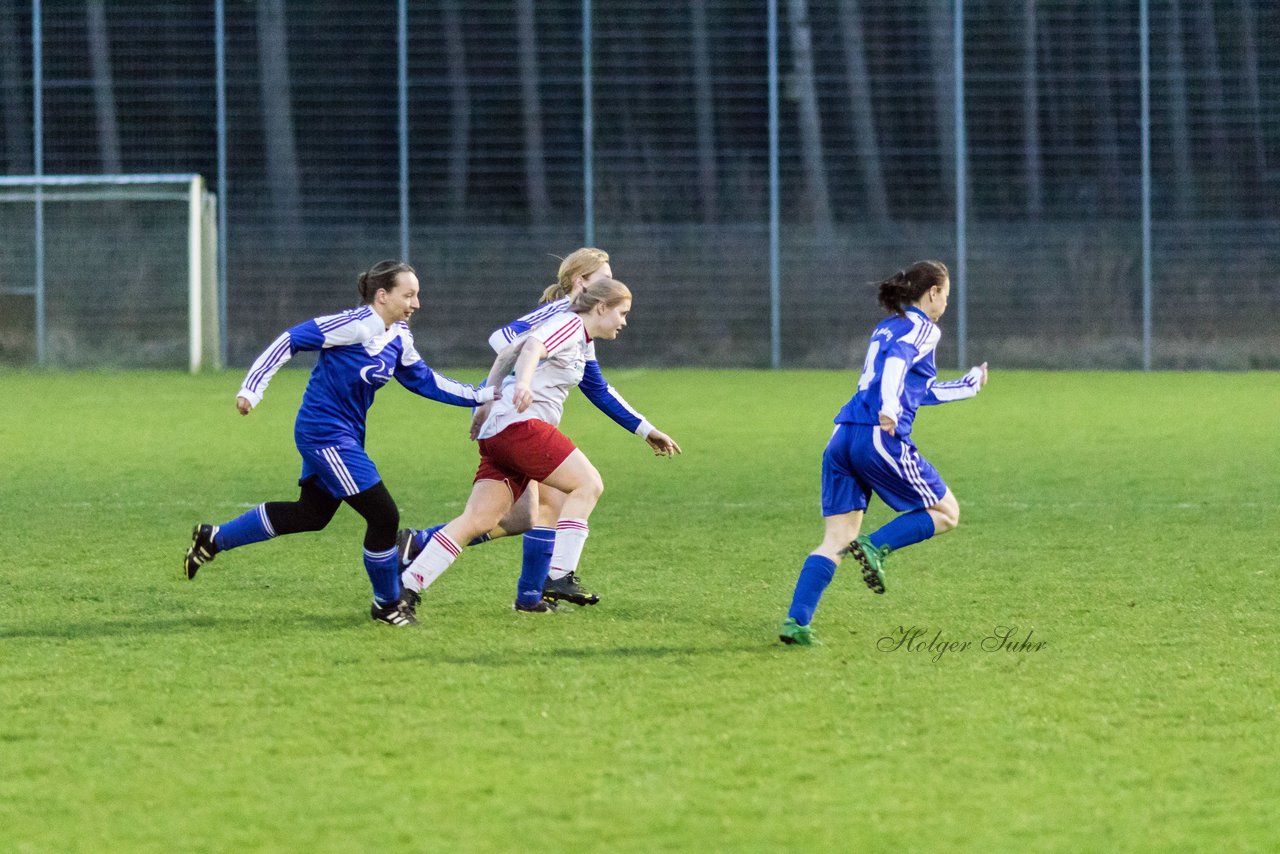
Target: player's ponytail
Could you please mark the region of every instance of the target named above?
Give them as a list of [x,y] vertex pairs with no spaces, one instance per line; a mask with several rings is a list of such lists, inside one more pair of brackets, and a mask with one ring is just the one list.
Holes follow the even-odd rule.
[[915,303],[933,287],[940,287],[948,280],[949,274],[946,266],[942,262],[929,260],[916,262],[904,270],[900,270],[888,278],[878,283],[878,301],[886,310],[899,315],[904,314],[905,307]]
[[570,303],[569,310],[575,313],[584,314],[591,312],[597,305],[604,305],[606,309],[612,308],[621,303],[632,299],[632,295],[628,287],[622,282],[612,279],[603,279],[592,283],[584,288]]
[[379,288],[389,292],[394,289],[396,277],[402,272],[416,273],[415,269],[406,263],[395,260],[385,260],[377,263],[368,270],[360,274],[357,285],[362,305],[372,304]]
[[563,259],[558,271],[557,282],[545,289],[539,302],[540,305],[555,301],[569,296],[572,292],[574,280],[579,277],[587,277],[609,262],[609,255],[602,250],[590,247],[583,247],[576,250]]

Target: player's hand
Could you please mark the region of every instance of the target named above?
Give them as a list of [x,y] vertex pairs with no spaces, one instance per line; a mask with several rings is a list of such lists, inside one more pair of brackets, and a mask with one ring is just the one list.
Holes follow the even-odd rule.
[[980,388],[986,385],[989,377],[988,363],[984,361],[981,365],[977,366],[980,371]]
[[253,407],[249,400],[242,396],[237,396],[236,401],[236,409],[242,416],[247,415],[252,411]]
[[882,412],[879,415],[879,425],[882,430],[890,435],[896,435],[896,420]]
[[479,432],[483,424],[487,419],[492,407],[492,403],[485,403],[474,410],[469,429],[469,436],[472,441],[477,440]]
[[653,429],[645,439],[648,445],[653,449],[655,456],[663,456],[670,457],[676,454],[681,454],[682,450],[676,441],[660,430]]
[[517,411],[522,413],[527,410],[533,401],[533,394],[529,385],[525,384],[516,384],[513,396],[513,403]]

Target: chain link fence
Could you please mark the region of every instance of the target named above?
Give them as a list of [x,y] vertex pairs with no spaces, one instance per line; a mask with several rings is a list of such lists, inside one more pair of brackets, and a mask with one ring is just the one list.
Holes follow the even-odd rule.
[[[606,249],[637,297],[628,334],[607,354],[610,364],[842,367],[857,365],[878,312],[871,282],[923,256],[946,260],[958,285],[939,361],[1058,368],[1280,368],[1280,217],[1280,7],[1260,0],[1143,0],[1132,2],[781,0],[512,0],[176,2],[0,0],[0,167],[8,174],[201,173],[221,197],[226,362],[244,365],[283,327],[355,302],[355,275],[377,259],[407,255],[424,280],[424,309],[413,322],[425,358],[441,366],[487,362],[486,333],[532,304],[565,253],[588,242]],[[93,338],[128,342],[131,329],[157,322],[185,331],[168,297],[152,303],[183,278],[182,223],[134,210],[127,218],[61,209],[44,248],[57,364],[103,364],[75,345]],[[31,227],[0,204],[0,364],[34,362]],[[59,304],[98,305],[91,336]],[[125,342],[118,361],[144,363],[181,346],[149,345],[148,360],[134,360]]]

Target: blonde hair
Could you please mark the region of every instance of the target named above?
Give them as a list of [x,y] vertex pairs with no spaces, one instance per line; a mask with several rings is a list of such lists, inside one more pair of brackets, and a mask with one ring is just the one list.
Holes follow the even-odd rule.
[[580,276],[584,278],[592,274],[609,262],[609,254],[597,248],[584,247],[576,250],[563,259],[559,267],[557,282],[548,287],[542,294],[539,304],[545,304],[569,296],[573,288],[573,281]]
[[581,314],[588,313],[598,305],[602,304],[607,308],[613,308],[621,303],[632,299],[632,295],[628,287],[623,283],[614,279],[601,279],[585,287],[572,301],[569,306],[570,311]]

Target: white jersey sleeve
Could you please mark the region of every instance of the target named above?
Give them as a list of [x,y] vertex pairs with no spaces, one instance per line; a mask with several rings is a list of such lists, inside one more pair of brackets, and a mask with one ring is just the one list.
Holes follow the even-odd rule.
[[569,301],[566,297],[541,306],[493,332],[489,338],[489,343],[494,352],[501,352],[505,347],[522,339],[525,334],[548,318],[568,308]]
[[926,388],[925,393],[921,401],[921,405],[934,405],[966,399],[976,396],[981,388],[982,368],[974,366],[960,379],[939,382],[931,380]]

